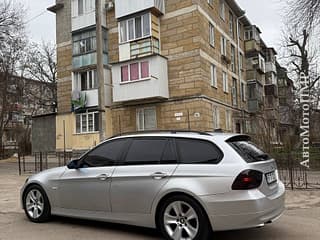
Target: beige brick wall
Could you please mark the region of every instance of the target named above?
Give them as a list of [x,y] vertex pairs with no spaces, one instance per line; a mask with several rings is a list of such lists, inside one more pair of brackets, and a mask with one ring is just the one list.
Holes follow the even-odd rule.
[[[157,129],[161,130],[176,129],[182,129],[187,130],[187,129],[203,131],[214,131],[213,114],[213,106],[218,107],[220,115],[220,128],[226,131],[226,110],[232,111],[232,109],[218,103],[202,98],[194,98],[194,99],[174,101],[153,104],[139,105],[115,108],[112,111],[113,130],[113,134],[117,134],[121,132],[128,132],[137,131],[136,121],[137,123],[136,115],[137,109],[147,107],[156,107],[157,123]],[[232,127],[234,131],[235,119],[232,119]],[[182,114],[179,120],[175,115],[177,113]]]
[[71,43],[61,47],[58,46],[57,51],[57,60],[58,64],[57,69],[58,84],[57,86],[58,108],[58,113],[63,113],[70,112],[71,110],[71,102],[72,80],[71,74],[72,66],[72,47]]

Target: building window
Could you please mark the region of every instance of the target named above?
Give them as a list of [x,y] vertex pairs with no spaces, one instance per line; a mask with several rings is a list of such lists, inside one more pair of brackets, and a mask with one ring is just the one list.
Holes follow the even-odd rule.
[[239,64],[240,70],[243,70],[243,55],[244,54],[240,53]]
[[119,23],[119,35],[120,43],[124,43],[129,41],[136,40],[141,38],[150,36],[151,34],[151,17],[150,13],[148,13],[141,16],[137,16],[137,17],[124,20]]
[[232,131],[232,125],[231,112],[230,110],[226,110],[226,117],[225,115],[226,119],[226,130],[230,131],[231,129]]
[[219,12],[220,16],[224,21],[225,19],[225,5],[224,0],[219,0]]
[[231,11],[229,11],[229,30],[230,34],[232,37],[233,39],[234,37],[234,17]]
[[210,23],[209,24],[209,42],[212,47],[214,47],[215,43],[215,30],[214,26]]
[[[72,38],[73,38],[73,54],[74,56],[78,55],[82,55],[96,51],[96,29],[95,29],[83,32],[74,34]],[[106,52],[108,47],[107,44],[107,32],[104,28],[103,31],[103,51]]]
[[238,99],[236,98],[238,98],[237,85],[237,79],[233,78],[232,81],[232,102],[234,106],[237,106]]
[[243,39],[242,30],[242,25],[240,21],[238,21],[238,36],[241,41]]
[[213,64],[211,64],[211,86],[217,88],[217,75],[216,66]]
[[220,112],[218,106],[213,106],[213,128],[215,129],[219,129],[220,127]]
[[95,10],[95,1],[93,0],[72,0],[72,17],[75,17],[80,16],[93,11]]
[[96,50],[96,30],[92,30],[90,31],[89,31],[74,35],[73,38],[73,55],[79,55],[88,53]]
[[245,33],[245,40],[252,40],[253,38],[253,32],[251,28],[250,30],[246,30]]
[[246,84],[243,82],[241,82],[241,97],[242,101],[246,101]]
[[254,83],[250,84],[247,85],[248,89],[248,98],[252,100],[256,99],[257,98],[256,93],[256,84]]
[[232,72],[234,72],[235,74],[236,70],[236,57],[235,48],[231,43],[231,68]]
[[150,108],[145,108],[137,109],[137,130],[140,131],[151,130],[155,130],[157,127],[156,108],[152,107]]
[[76,133],[80,134],[83,133],[91,133],[99,131],[99,113],[97,112],[85,112],[87,113],[76,114]]
[[226,93],[228,93],[228,77],[227,73],[223,71],[222,75],[223,79],[223,91]]
[[96,70],[91,70],[89,71],[79,72],[75,72],[74,75],[74,89],[81,90],[79,91],[84,91],[88,90],[97,89],[98,87],[97,74]]
[[125,82],[132,81],[141,80],[145,79],[150,78],[149,65],[149,61],[142,61],[144,62],[139,62],[121,66],[121,82]]
[[225,56],[227,55],[227,41],[225,37],[221,36],[221,54]]

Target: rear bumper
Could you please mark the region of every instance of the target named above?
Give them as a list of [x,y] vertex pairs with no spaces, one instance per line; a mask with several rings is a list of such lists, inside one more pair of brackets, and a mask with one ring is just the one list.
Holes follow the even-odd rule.
[[279,182],[278,191],[269,196],[266,196],[257,189],[246,191],[232,191],[226,194],[205,196],[201,197],[201,199],[205,206],[211,223],[212,229],[216,231],[243,229],[262,226],[275,220],[281,216],[285,208],[285,188],[283,183]]

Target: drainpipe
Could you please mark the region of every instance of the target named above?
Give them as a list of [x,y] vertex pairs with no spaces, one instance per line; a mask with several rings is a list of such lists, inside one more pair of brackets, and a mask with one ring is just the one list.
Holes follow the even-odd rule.
[[[241,128],[241,132],[243,132],[244,126],[244,110],[242,104],[243,92],[241,90],[241,85],[242,81],[240,65],[240,37],[239,20],[245,17],[246,12],[244,11],[242,15],[238,17],[237,18],[236,24],[237,34],[237,44],[238,62],[238,67],[239,85],[239,89],[242,93],[240,97],[239,106],[241,110],[242,124]],[[245,57],[244,55],[243,57]],[[243,62],[242,63],[243,65]]]

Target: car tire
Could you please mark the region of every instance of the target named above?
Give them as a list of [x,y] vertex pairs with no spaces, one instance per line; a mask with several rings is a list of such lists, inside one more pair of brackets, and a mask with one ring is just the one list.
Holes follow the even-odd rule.
[[43,189],[43,188],[38,185],[32,185],[26,189],[23,196],[23,205],[25,213],[29,220],[33,222],[38,223],[45,222],[49,220],[51,216],[51,208],[48,197]]
[[159,229],[163,235],[167,240],[188,239],[197,240],[204,240],[209,238],[211,234],[212,230],[206,213],[203,209],[199,203],[192,198],[184,195],[178,195],[170,197],[163,202],[160,207],[157,216],[157,225]]

